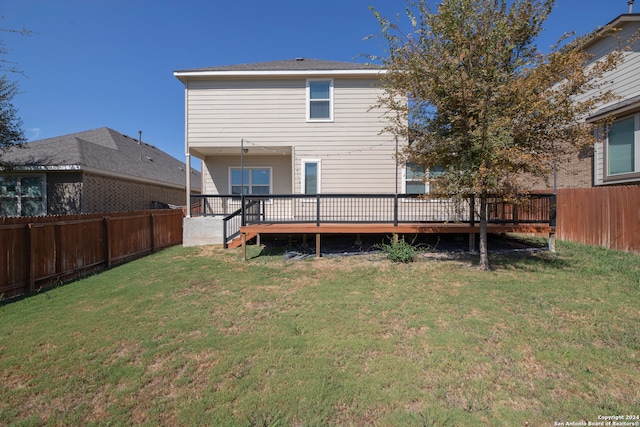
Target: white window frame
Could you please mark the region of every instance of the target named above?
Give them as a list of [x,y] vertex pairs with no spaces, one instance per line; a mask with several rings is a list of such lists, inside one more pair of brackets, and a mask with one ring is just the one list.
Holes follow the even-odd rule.
[[[269,166],[256,166],[252,165],[250,166],[245,166],[241,168],[240,166],[229,166],[228,171],[228,194],[232,196],[232,188],[233,184],[232,179],[232,170],[241,170],[248,171],[258,169],[262,169],[269,170],[269,194],[273,194],[273,167]],[[243,185],[247,185],[251,188],[251,183],[246,183]],[[240,194],[234,196],[240,197]],[[249,173],[249,177],[251,177],[251,173]],[[250,193],[246,195],[253,195]]]
[[306,194],[306,173],[305,175],[306,168],[306,164],[311,163],[317,164],[317,190],[316,194],[321,194],[321,187],[322,189],[321,182],[321,159],[301,159],[301,188],[300,190],[301,194]]
[[[315,78],[313,79],[306,79],[306,118],[307,122],[334,122],[334,80],[325,78]],[[329,82],[329,118],[311,118],[311,101],[322,101],[326,102],[326,99],[318,100],[312,100],[311,95],[310,86],[312,82]]]
[[604,141],[604,157],[603,168],[604,172],[603,181],[618,181],[628,179],[635,179],[640,178],[640,113],[635,114],[621,117],[614,121],[614,123],[622,121],[630,118],[634,118],[634,139],[633,143],[634,151],[634,170],[629,172],[624,172],[613,174],[610,173],[610,169],[609,138],[608,133]]
[[[402,169],[402,194],[407,194],[407,172],[408,168],[406,163]],[[431,190],[430,185],[430,180],[428,179],[424,181],[425,189],[425,193],[412,193],[408,195],[424,195],[429,194]],[[427,169],[424,171],[425,177],[434,178],[431,174],[431,170]]]
[[[407,191],[407,172],[409,168],[408,168],[407,164],[405,164],[402,169],[402,194],[408,194]],[[425,181],[424,183],[425,187],[425,192],[423,193],[411,193],[411,195],[429,194],[430,190],[429,182]],[[428,171],[425,171],[425,175],[428,174]]]

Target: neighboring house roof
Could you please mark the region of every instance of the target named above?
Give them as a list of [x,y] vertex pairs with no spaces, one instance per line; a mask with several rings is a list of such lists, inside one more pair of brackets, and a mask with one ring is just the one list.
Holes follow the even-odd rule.
[[605,25],[597,28],[591,32],[584,35],[580,37],[583,43],[583,47],[588,47],[602,39],[603,34],[606,36],[611,35],[604,31],[607,28],[619,28],[629,22],[640,21],[640,13],[632,13],[628,14],[621,14]]
[[587,122],[593,122],[603,118],[614,113],[618,115],[637,110],[640,106],[640,94],[635,96],[631,97],[615,103],[609,104],[597,110],[587,118]]
[[[10,163],[17,170],[62,171],[83,171],[147,182],[158,183],[184,188],[186,183],[185,164],[153,146],[117,132],[109,128],[102,128],[35,141],[25,144],[24,148],[14,148],[1,155],[2,161]],[[200,173],[192,169],[191,184],[192,189],[199,189],[201,184]]]
[[324,74],[355,75],[379,74],[385,72],[384,68],[379,65],[311,59],[305,58],[295,58],[295,59],[221,66],[206,67],[175,71],[174,75],[179,78],[203,76],[231,76],[254,75],[293,75]]

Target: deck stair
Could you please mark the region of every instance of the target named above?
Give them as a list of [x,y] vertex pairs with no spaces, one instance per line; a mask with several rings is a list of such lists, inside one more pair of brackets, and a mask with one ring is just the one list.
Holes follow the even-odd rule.
[[[227,248],[232,249],[232,248],[236,248],[242,246],[242,235],[241,235],[237,237],[236,237],[227,243]],[[250,233],[246,233],[246,240],[247,242],[252,239],[256,237],[258,234],[257,232],[248,232]]]

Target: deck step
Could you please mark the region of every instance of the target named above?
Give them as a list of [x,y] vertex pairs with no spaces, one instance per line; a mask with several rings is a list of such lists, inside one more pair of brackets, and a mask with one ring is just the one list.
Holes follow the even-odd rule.
[[[241,235],[228,242],[227,244],[227,248],[229,249],[236,248],[242,246],[242,237]],[[258,233],[254,232],[248,232],[250,233],[246,233],[246,241],[248,241],[253,238],[257,236]]]

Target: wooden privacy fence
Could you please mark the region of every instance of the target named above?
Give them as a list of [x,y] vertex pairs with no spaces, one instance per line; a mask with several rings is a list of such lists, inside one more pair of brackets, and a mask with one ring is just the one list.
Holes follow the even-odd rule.
[[558,190],[557,199],[557,237],[562,240],[566,240],[613,249],[640,253],[640,186],[635,185],[627,186],[612,186],[577,189],[564,189]]
[[111,266],[154,251],[181,243],[183,211],[168,209],[117,213],[23,218],[0,218],[0,298],[26,293],[102,270]]

